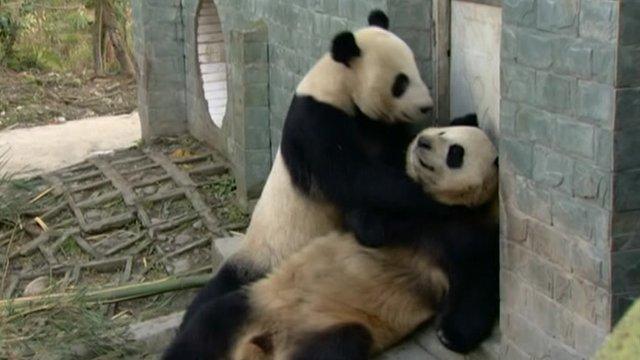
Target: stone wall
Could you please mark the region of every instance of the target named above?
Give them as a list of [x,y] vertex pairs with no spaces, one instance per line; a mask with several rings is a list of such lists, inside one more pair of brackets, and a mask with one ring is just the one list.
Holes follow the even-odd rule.
[[[269,156],[274,157],[281,138],[281,131],[288,106],[297,83],[320,56],[328,50],[331,38],[337,32],[349,29],[354,30],[365,25],[367,16],[372,9],[377,8],[387,11],[393,31],[408,42],[415,52],[421,72],[427,83],[432,83],[433,75],[431,56],[431,0],[215,0],[215,4],[221,21],[228,49],[231,31],[247,29],[257,20],[263,21],[267,29],[268,86],[253,89],[253,94],[268,97],[268,117],[261,113],[244,119],[247,127],[258,128],[267,126],[269,130]],[[188,127],[189,132],[233,156],[243,145],[246,164],[245,176],[249,183],[258,184],[266,179],[270,165],[265,159],[263,148],[255,149],[257,145],[248,143],[240,144],[233,137],[229,119],[239,120],[228,105],[224,124],[220,130],[211,122],[203,95],[197,60],[196,35],[196,14],[201,3],[208,0],[156,0],[149,2],[134,2],[136,44],[138,63],[143,66],[149,47],[154,51],[153,61],[158,73],[147,74],[153,82],[141,84],[141,114],[145,137],[149,137],[183,131]],[[158,92],[153,100],[147,96],[148,89]],[[162,83],[165,76],[170,82]],[[172,105],[170,110],[164,104]],[[150,19],[160,19],[157,23]]]
[[617,54],[617,68],[615,102],[615,120],[613,128],[614,166],[615,175],[613,183],[613,204],[614,212],[612,222],[612,267],[613,319],[617,321],[633,300],[640,296],[640,191],[640,156],[636,152],[640,147],[640,1],[632,0],[622,0],[620,4],[619,35]]
[[502,303],[501,326],[506,358],[514,359],[534,357],[558,359],[591,357],[632,296],[637,296],[640,283],[639,275],[638,210],[639,160],[632,150],[638,142],[639,110],[638,83],[639,3],[634,1],[556,0],[503,0],[501,138],[500,142],[502,191],[505,212],[502,245]]
[[155,0],[153,1],[132,1],[135,58],[140,74],[138,89],[139,105],[139,111],[142,127],[142,135],[144,139],[149,139],[154,137],[184,133],[187,129],[186,124],[185,69],[183,30],[181,19],[181,0]]

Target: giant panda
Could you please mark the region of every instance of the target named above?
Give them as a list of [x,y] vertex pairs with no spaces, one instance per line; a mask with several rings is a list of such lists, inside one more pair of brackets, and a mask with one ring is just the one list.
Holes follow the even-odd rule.
[[440,339],[451,348],[462,353],[471,350],[490,334],[498,313],[498,227],[496,214],[491,212],[497,200],[497,152],[486,134],[476,127],[457,126],[425,129],[409,146],[406,164],[408,174],[429,194],[443,203],[463,205],[472,209],[464,217],[452,216],[435,220],[431,214],[422,213],[420,222],[390,223],[385,236],[403,236],[387,246],[376,248],[362,246],[352,233],[337,231],[317,238],[287,259],[266,277],[205,304],[197,317],[190,322],[165,355],[165,359],[220,359],[243,360],[266,359],[319,360],[366,359],[398,342],[422,324],[440,314]]
[[415,134],[410,129],[409,123],[423,119],[433,104],[428,88],[420,77],[413,53],[406,43],[388,30],[388,19],[382,11],[376,10],[369,15],[369,26],[354,32],[342,32],[333,38],[331,50],[314,65],[298,85],[284,124],[281,145],[259,200],[256,205],[245,238],[245,245],[224,264],[212,280],[202,289],[188,308],[183,321],[183,327],[204,303],[262,277],[287,257],[305,245],[312,239],[343,227],[343,214],[350,209],[364,209],[369,208],[428,211],[437,216],[455,210],[425,197],[419,186],[410,180],[403,171],[406,147]]

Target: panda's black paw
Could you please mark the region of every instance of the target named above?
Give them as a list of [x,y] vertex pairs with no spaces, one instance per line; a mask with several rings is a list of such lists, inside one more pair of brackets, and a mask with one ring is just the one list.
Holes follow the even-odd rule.
[[347,213],[345,219],[347,227],[354,233],[359,244],[368,247],[379,247],[385,244],[384,232],[384,228],[381,222],[374,220],[375,216],[365,211],[355,210]]
[[442,327],[437,330],[437,336],[441,343],[448,349],[455,352],[465,354],[469,352],[474,349],[478,345],[475,343],[471,343],[465,339],[462,335],[455,331],[455,329],[450,329],[446,327]]

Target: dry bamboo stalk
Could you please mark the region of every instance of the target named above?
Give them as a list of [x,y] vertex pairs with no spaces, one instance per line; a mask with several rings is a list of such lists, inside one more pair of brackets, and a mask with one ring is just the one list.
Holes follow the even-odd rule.
[[77,292],[71,293],[60,293],[37,296],[24,297],[0,301],[0,311],[4,311],[9,308],[16,310],[23,309],[29,307],[39,307],[47,304],[51,302],[60,302],[79,297],[86,303],[97,302],[111,302],[122,299],[131,299],[149,296],[167,292],[202,286],[212,277],[209,274],[184,277],[170,277],[155,281],[132,284],[87,292],[83,295]]

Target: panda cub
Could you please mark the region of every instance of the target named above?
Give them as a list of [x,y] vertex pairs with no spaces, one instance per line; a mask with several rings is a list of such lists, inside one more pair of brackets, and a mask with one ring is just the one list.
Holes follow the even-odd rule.
[[361,246],[353,234],[336,232],[318,238],[285,261],[267,277],[208,303],[178,338],[167,354],[167,358],[196,359],[290,359],[299,360],[322,359],[365,359],[393,345],[440,312],[442,316],[441,330],[446,330],[445,344],[463,344],[459,351],[468,351],[480,343],[492,330],[498,311],[498,230],[496,218],[488,214],[497,197],[497,151],[483,131],[475,127],[456,126],[426,129],[417,136],[408,149],[406,167],[408,174],[429,194],[444,203],[465,205],[473,209],[464,218],[456,217],[435,220],[429,213],[422,214],[421,222],[394,223],[385,237],[393,236],[395,231],[411,238],[399,239],[388,246],[375,248]]
[[337,34],[332,41],[331,48],[309,71],[297,87],[284,124],[282,142],[260,198],[254,210],[245,238],[245,245],[225,263],[212,280],[201,290],[187,310],[181,327],[185,326],[205,303],[263,277],[285,259],[317,237],[343,228],[343,216],[348,210],[373,208],[403,211],[426,211],[436,216],[456,210],[425,197],[419,186],[408,178],[403,170],[406,147],[415,135],[408,123],[423,120],[433,104],[428,88],[420,77],[413,53],[407,44],[388,30],[388,19],[382,11],[376,10],[369,15],[369,26],[357,31]]

